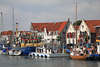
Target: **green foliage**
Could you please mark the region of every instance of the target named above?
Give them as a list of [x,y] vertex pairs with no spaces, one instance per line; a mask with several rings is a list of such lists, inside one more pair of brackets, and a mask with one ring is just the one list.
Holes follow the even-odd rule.
[[58,36],[57,39],[57,41],[60,41],[61,40],[61,36]]
[[76,21],[73,25],[75,25],[79,26],[81,24],[81,20]]

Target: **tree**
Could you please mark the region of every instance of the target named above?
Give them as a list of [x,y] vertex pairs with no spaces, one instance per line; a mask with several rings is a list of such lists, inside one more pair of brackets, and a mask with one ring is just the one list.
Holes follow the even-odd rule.
[[76,21],[73,25],[79,26],[80,25],[82,21],[81,20],[77,20],[79,21]]

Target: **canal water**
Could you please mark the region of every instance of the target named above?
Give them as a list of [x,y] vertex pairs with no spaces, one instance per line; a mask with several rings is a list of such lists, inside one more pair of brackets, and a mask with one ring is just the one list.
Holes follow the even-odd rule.
[[68,58],[45,58],[47,59],[43,58],[31,58],[23,56],[12,56],[0,55],[0,67],[100,67],[100,61],[91,61],[77,60],[72,60],[67,57]]

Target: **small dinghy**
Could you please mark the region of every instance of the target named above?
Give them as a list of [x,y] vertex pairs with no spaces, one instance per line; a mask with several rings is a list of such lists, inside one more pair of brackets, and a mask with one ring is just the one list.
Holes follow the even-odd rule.
[[74,56],[70,55],[70,58],[74,60],[86,60],[87,56]]

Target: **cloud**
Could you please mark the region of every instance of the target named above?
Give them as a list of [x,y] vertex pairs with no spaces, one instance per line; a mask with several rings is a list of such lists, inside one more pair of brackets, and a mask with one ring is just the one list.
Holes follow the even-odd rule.
[[99,8],[100,0],[87,0],[87,2],[85,2],[85,1],[78,4],[78,16],[82,18],[85,17],[83,18],[90,19],[100,19],[99,17],[100,17],[99,13],[100,11],[100,6]]
[[[29,30],[30,24],[32,22],[46,22],[51,21],[49,22],[55,21],[53,22],[58,21],[66,21],[69,16],[72,19],[70,20],[74,20],[75,16],[75,1],[73,0],[0,0],[0,11],[3,11],[4,15],[5,20],[4,18],[5,27],[7,27],[4,29],[12,29],[12,8],[16,9],[15,10],[15,22],[18,22],[19,24],[19,29],[22,30]],[[100,5],[100,0],[77,0],[78,2],[78,18],[80,19],[84,18],[85,19],[100,19],[100,15],[99,14],[100,10],[99,3]]]

